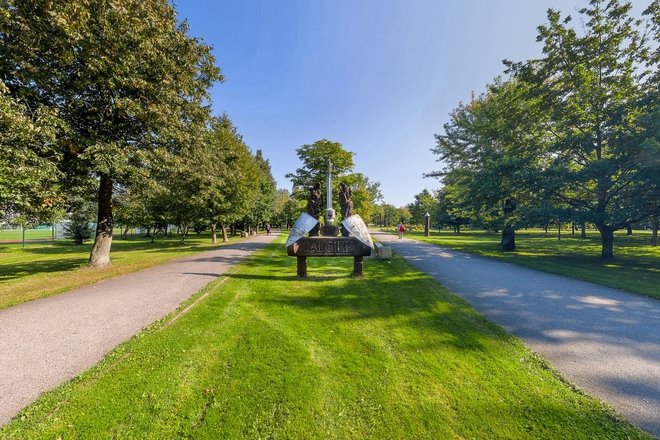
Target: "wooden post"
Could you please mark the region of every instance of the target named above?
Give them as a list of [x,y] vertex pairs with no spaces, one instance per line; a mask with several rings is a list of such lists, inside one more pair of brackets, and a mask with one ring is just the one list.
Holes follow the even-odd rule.
[[363,275],[363,257],[361,256],[355,256],[354,259],[354,269],[353,276],[360,277]]
[[307,277],[307,269],[306,258],[308,257],[302,256],[297,256],[297,276],[300,277]]

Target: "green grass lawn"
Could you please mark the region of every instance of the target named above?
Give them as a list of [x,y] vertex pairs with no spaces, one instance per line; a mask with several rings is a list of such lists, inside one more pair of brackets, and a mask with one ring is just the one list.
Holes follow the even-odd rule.
[[[195,253],[215,248],[220,245],[212,245],[209,234],[196,235],[192,234],[182,245],[179,237],[168,238],[159,236],[154,244],[147,238],[113,239],[111,254],[112,267],[105,269],[91,269],[86,266],[92,244],[74,245],[70,241],[60,240],[54,242],[30,243],[24,248],[19,244],[0,244],[0,309],[35,299],[57,294],[78,287],[127,273],[136,271]],[[231,243],[241,238],[231,238]]]
[[215,282],[189,301],[199,300],[186,314],[174,314],[113,350],[98,366],[43,396],[0,431],[1,439],[45,438],[187,438],[206,439],[229,438],[381,439],[386,438],[540,438],[544,439],[651,438],[619,418],[604,405],[569,386],[515,338],[506,334],[427,276],[410,268],[398,258],[390,262],[366,259],[364,279],[349,278],[352,259],[309,259],[309,279],[296,279],[296,258],[286,257],[281,236],[277,243],[254,255],[229,276]]
[[650,232],[635,231],[634,236],[626,236],[624,231],[619,231],[615,237],[614,260],[604,261],[599,258],[601,245],[598,232],[590,231],[587,239],[579,239],[579,232],[574,235],[564,232],[561,240],[557,240],[556,231],[550,231],[546,236],[542,230],[516,231],[516,252],[503,252],[499,250],[500,235],[473,230],[463,230],[460,235],[454,235],[452,231],[444,230],[440,232],[434,229],[430,237],[425,237],[421,231],[407,232],[406,237],[424,241],[470,253],[501,259],[505,261],[547,272],[554,273],[660,299],[660,247],[650,247]]
[[[52,233],[51,229],[26,229],[25,233],[25,237],[26,241],[33,240],[40,240],[47,241],[52,239]],[[13,241],[22,241],[23,237],[23,232],[20,230],[0,230],[0,244],[4,242]]]

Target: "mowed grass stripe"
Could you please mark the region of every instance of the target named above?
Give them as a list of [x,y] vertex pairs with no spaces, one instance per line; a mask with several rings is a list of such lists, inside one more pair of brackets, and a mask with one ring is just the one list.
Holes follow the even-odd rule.
[[281,236],[277,243],[253,255],[223,282],[210,285],[208,295],[169,326],[167,319],[121,345],[93,369],[41,398],[0,431],[2,438],[358,438],[651,438],[620,419],[601,403],[574,390],[514,338],[478,314],[469,305],[399,259],[390,262],[367,259],[364,279],[351,279],[352,259],[309,259],[309,280],[295,279],[295,258],[285,257]]

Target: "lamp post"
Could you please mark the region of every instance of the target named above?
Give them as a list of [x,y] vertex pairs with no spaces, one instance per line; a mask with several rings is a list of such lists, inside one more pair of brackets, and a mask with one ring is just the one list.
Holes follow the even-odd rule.
[[425,227],[424,225],[425,231],[425,236],[430,236],[430,215],[427,211],[424,217],[425,217]]

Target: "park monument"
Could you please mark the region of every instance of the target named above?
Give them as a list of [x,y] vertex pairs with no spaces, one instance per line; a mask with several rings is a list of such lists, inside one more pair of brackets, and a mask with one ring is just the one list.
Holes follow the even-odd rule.
[[291,229],[286,245],[288,256],[297,256],[297,276],[302,277],[307,277],[307,257],[343,257],[352,256],[354,260],[353,276],[363,276],[363,258],[370,255],[374,246],[366,225],[360,216],[352,212],[353,204],[351,199],[352,193],[348,185],[341,183],[339,200],[341,208],[342,220],[339,227],[336,223],[335,211],[332,207],[332,163],[328,159],[328,170],[326,194],[326,206],[323,225],[321,225],[319,219],[322,202],[321,184],[317,182],[309,191],[306,212],[302,213]]

